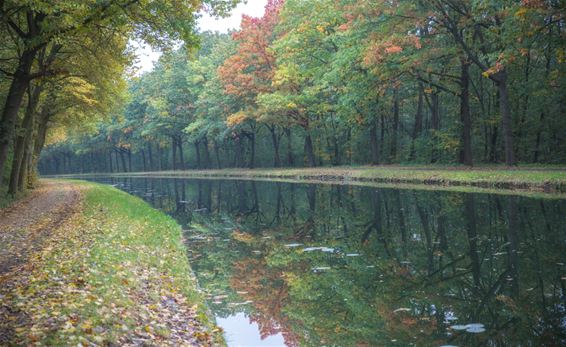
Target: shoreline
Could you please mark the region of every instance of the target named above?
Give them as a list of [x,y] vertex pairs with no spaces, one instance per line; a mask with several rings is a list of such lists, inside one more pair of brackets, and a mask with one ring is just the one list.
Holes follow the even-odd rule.
[[495,167],[472,168],[417,166],[387,166],[377,167],[364,166],[360,167],[289,168],[273,169],[236,169],[202,170],[153,171],[143,172],[107,173],[98,173],[50,176],[59,178],[72,177],[94,177],[99,176],[122,177],[198,178],[217,178],[259,180],[282,180],[296,182],[367,185],[380,184],[411,186],[413,188],[425,187],[429,189],[439,188],[444,189],[473,189],[502,192],[511,194],[518,193],[534,193],[559,195],[566,194],[566,171],[561,168],[521,168],[503,169]]

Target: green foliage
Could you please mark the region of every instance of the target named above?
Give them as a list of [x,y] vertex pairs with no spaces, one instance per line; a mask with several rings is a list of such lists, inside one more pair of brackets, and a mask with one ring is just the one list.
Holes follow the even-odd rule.
[[[492,2],[401,1],[301,0],[273,1],[269,2],[263,18],[243,18],[241,29],[229,35],[206,33],[200,35],[200,49],[185,53],[185,47],[166,53],[152,72],[130,82],[130,102],[126,112],[111,125],[101,125],[101,132],[122,129],[110,137],[132,150],[134,168],[147,169],[148,154],[141,150],[155,144],[160,148],[160,169],[185,167],[200,168],[235,166],[301,166],[305,161],[326,165],[381,163],[464,163],[463,154],[468,150],[475,163],[512,163],[510,155],[522,162],[563,163],[566,157],[564,141],[563,97],[559,91],[564,82],[564,43],[559,6],[553,3],[496,1]],[[49,172],[58,171],[52,164],[43,168]],[[108,171],[108,164],[100,164],[99,171]],[[467,77],[462,73],[464,65],[468,71]]]

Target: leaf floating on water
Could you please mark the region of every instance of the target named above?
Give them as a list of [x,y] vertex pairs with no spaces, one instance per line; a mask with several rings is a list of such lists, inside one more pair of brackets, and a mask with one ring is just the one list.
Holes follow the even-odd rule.
[[454,325],[450,327],[453,328],[451,329],[460,331],[464,330],[469,333],[482,333],[486,331],[484,324],[480,323],[469,323],[471,324],[461,325]]
[[403,312],[409,312],[412,310],[409,308],[399,308],[393,311],[394,313]]
[[450,327],[451,329],[459,331],[468,329],[468,325],[454,325]]
[[320,250],[319,251],[330,253],[332,253],[336,250],[334,248],[322,247],[307,247],[303,249],[303,252],[308,252]]
[[482,327],[477,327],[473,326],[475,327],[468,327],[466,330],[466,332],[471,333],[482,333],[486,331],[486,329]]
[[292,248],[297,247],[303,245],[300,243],[292,243],[284,245],[289,248]]
[[321,272],[332,269],[329,267],[315,267],[311,269],[313,270],[312,271],[316,273]]

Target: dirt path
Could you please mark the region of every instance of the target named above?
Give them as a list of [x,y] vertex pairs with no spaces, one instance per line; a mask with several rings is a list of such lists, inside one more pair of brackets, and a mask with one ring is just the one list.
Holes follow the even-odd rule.
[[27,197],[9,208],[0,210],[0,345],[13,345],[14,328],[29,319],[14,304],[12,294],[17,286],[27,282],[27,275],[26,266],[31,264],[27,261],[41,250],[44,242],[50,235],[52,231],[59,227],[78,210],[80,199],[80,194],[77,188],[67,183],[46,181]]
[[46,181],[28,197],[5,210],[0,210],[0,285],[7,273],[12,272],[25,263],[29,256],[42,247],[42,242],[49,233],[76,211],[80,196],[78,190],[68,183]]

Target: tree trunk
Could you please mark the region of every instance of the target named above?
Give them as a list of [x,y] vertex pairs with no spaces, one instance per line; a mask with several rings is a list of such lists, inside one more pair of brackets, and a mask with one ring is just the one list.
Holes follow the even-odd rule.
[[440,116],[439,101],[439,97],[438,93],[433,93],[431,96],[431,106],[430,104],[431,112],[431,117],[432,139],[432,144],[431,163],[436,163],[439,159],[437,141],[438,143],[438,135],[437,133],[440,129]]
[[511,166],[516,165],[513,143],[512,121],[512,117],[510,109],[507,85],[507,75],[506,70],[502,70],[497,73],[496,83],[499,93],[499,103],[501,118],[501,124],[504,143],[505,157],[506,165]]
[[146,157],[144,149],[141,149],[142,158],[143,170],[145,173],[147,170],[146,161]]
[[38,49],[25,50],[19,60],[18,66],[15,72],[10,88],[6,97],[1,119],[0,122],[0,177],[3,177],[4,168],[7,158],[9,150],[12,145],[17,117],[23,98],[28,87],[31,68]]
[[384,157],[384,153],[385,135],[385,119],[383,113],[380,116],[380,125],[381,125],[380,129],[379,148],[379,157],[382,158]]
[[459,158],[459,162],[468,166],[473,166],[472,151],[471,129],[472,127],[469,102],[469,63],[463,57],[461,60],[461,67],[460,88],[461,86],[460,97],[461,139],[461,145]]
[[241,137],[238,133],[234,138],[235,144],[235,151],[234,162],[233,166],[236,167],[241,167],[242,165],[242,148]]
[[119,150],[120,159],[122,164],[123,172],[127,172],[127,168],[126,161],[124,154],[125,153],[121,150]]
[[490,162],[495,163],[498,161],[497,148],[497,142],[498,130],[497,126],[492,127],[492,131],[490,139],[490,153],[489,158]]
[[397,141],[399,125],[399,103],[398,90],[396,87],[394,90],[394,94],[393,99],[394,97],[393,108],[393,121],[392,132],[390,141],[390,156],[389,161],[392,162],[396,161],[397,155],[397,145],[398,141]]
[[150,171],[156,170],[155,169],[155,167],[153,157],[151,142],[147,144],[148,155],[149,163],[149,167]]
[[286,130],[285,128],[285,134],[287,138],[287,165],[290,166],[290,167],[294,165],[294,160],[292,148],[292,137],[291,130],[287,128]]
[[377,135],[377,121],[376,119],[372,119],[371,123],[369,137],[370,135],[371,155],[371,164],[374,165],[378,165],[379,163],[379,149]]
[[32,137],[34,128],[34,119],[36,115],[36,109],[42,89],[40,86],[36,86],[29,94],[28,103],[23,121],[19,130],[20,132],[16,138],[15,144],[8,192],[13,195],[18,192],[20,185],[20,172],[23,168],[24,164],[24,155],[27,147],[28,147]]
[[543,111],[540,114],[538,128],[536,134],[535,144],[533,156],[533,162],[536,163],[539,161],[540,149],[541,138],[542,132],[542,123],[543,125],[545,115]]
[[30,139],[27,142],[25,146],[24,155],[22,166],[20,170],[19,184],[18,189],[21,191],[33,187],[33,181],[34,177],[33,173],[30,169],[32,168],[33,162],[32,157],[33,159],[33,148],[32,150],[33,143],[33,139],[30,135]]
[[201,158],[200,154],[199,141],[195,141],[194,143],[195,153],[196,151],[197,167],[198,169],[202,169],[201,164]]
[[179,155],[180,165],[180,169],[183,170],[185,169],[184,153],[182,143],[183,142],[180,138],[177,143],[178,145]]
[[205,169],[209,169],[211,167],[210,162],[210,152],[208,146],[208,140],[206,136],[204,136],[202,140],[204,152],[204,167]]
[[49,107],[44,105],[40,113],[38,127],[38,133],[37,138],[34,144],[34,161],[38,161],[45,142],[47,132],[48,124],[49,119],[51,115],[49,112]]
[[219,148],[218,144],[216,140],[214,140],[214,150],[217,163],[217,168],[219,169],[223,168],[222,167],[220,159]]
[[132,154],[130,149],[127,150],[128,164],[128,171],[131,172],[132,172],[132,162],[131,157],[132,157],[131,153]]
[[[535,144],[533,156],[533,162],[537,163],[539,160],[540,150],[540,146],[544,121],[545,117],[545,112],[541,111],[537,128],[535,140]],[[549,41],[547,47],[547,51],[545,54],[546,58],[545,71],[545,79],[547,79],[550,72],[551,62],[552,58],[551,51],[551,47],[552,49],[550,38],[552,35],[552,28],[553,27],[549,26],[549,32],[548,30],[549,37]]]
[[172,151],[172,169],[173,171],[177,169],[176,164],[176,156],[177,146],[177,142],[173,137],[172,139],[172,143],[171,147]]
[[163,156],[161,145],[157,144],[158,166],[158,170],[161,171],[163,170],[163,160],[162,162]]
[[118,151],[115,148],[114,150],[114,154],[115,162],[116,172],[118,173],[120,172],[119,157]]
[[333,165],[341,165],[340,147],[338,141],[338,136],[337,136],[335,127],[332,129],[334,130],[333,135],[333,146],[334,152]]
[[250,157],[249,168],[252,169],[255,167],[255,132],[252,132],[248,137],[250,141]]
[[113,173],[114,172],[113,168],[113,164],[112,151],[110,151],[109,154],[109,163],[110,173]]
[[274,152],[274,167],[280,167],[281,165],[279,150],[279,140],[275,126],[271,127],[268,127],[269,130],[271,134],[272,141]]
[[307,166],[310,167],[315,167],[316,165],[315,157],[314,152],[312,140],[310,133],[307,133],[304,144],[304,151],[306,156]]
[[415,160],[416,156],[415,141],[420,135],[422,131],[423,115],[423,104],[424,94],[422,85],[419,84],[419,92],[418,97],[417,108],[415,116],[415,123],[413,128],[411,146],[409,157],[409,161]]

